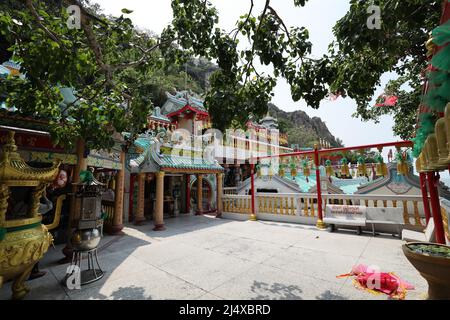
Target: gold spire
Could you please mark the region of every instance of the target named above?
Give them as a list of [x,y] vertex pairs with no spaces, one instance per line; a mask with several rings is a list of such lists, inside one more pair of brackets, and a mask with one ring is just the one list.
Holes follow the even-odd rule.
[[34,168],[29,166],[21,157],[17,151],[17,147],[14,139],[15,131],[9,131],[7,141],[3,148],[0,158],[0,182],[7,185],[11,185],[34,186],[38,185],[42,182],[50,182],[54,180],[58,172],[58,170],[61,160],[59,160],[49,168]]

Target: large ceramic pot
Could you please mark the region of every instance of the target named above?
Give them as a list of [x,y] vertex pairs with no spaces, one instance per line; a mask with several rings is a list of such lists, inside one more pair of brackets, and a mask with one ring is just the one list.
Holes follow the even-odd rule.
[[428,299],[435,300],[450,300],[450,255],[437,256],[414,248],[419,245],[424,246],[423,248],[430,247],[445,249],[450,250],[449,246],[432,243],[415,242],[404,244],[402,247],[404,254],[409,261],[420,273],[427,281],[429,286],[428,293]]
[[21,299],[29,292],[29,288],[24,284],[34,266],[43,256],[47,251],[53,239],[45,226],[41,224],[41,217],[36,218],[16,221],[10,221],[6,226],[7,231],[4,239],[0,243],[0,288],[3,282],[13,279],[14,281],[12,287],[13,294],[12,299]]

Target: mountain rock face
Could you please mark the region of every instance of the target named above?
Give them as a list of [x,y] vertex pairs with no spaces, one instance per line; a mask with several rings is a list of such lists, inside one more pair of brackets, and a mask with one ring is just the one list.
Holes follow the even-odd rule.
[[[280,131],[288,134],[289,145],[294,144],[304,147],[313,147],[314,143],[319,143],[319,138],[328,142],[333,147],[338,147],[342,146],[342,141],[332,135],[324,122],[318,117],[310,118],[305,112],[300,110],[292,112],[285,112],[273,104],[268,105],[270,114],[278,119]],[[209,86],[209,78],[212,73],[218,70],[218,66],[201,57],[200,59],[191,59],[178,71],[185,71],[189,76],[204,92],[196,92],[202,94],[206,91]]]
[[268,109],[271,116],[278,118],[279,126],[281,132],[287,132],[289,139],[289,144],[298,144],[302,147],[311,147],[321,139],[323,139],[329,143],[333,147],[339,147],[343,146],[342,141],[331,133],[324,122],[318,117],[310,117],[303,111],[299,110],[292,112],[288,112],[281,110],[273,104],[270,104]]

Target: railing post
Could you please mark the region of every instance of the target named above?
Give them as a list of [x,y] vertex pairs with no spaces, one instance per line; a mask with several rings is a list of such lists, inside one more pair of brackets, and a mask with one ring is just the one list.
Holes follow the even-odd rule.
[[251,166],[251,212],[250,219],[251,221],[255,221],[258,219],[256,219],[255,200],[255,193],[254,174],[254,165],[253,163],[249,166]]
[[317,194],[318,214],[318,218],[317,222],[316,227],[320,229],[325,229],[325,226],[323,222],[322,209],[322,202],[321,187],[321,183],[319,165],[319,157],[318,146],[316,143],[314,146],[314,159],[316,170],[316,176]]
[[434,172],[427,172],[427,177],[430,194],[430,198],[433,220],[434,220],[435,228],[436,242],[440,244],[445,244],[445,238],[442,218],[441,213],[438,193],[437,186],[439,179],[436,177]]
[[419,174],[421,190],[422,195],[424,212],[426,219],[426,224],[428,224],[430,217],[431,219],[429,200],[428,201],[428,196],[427,185],[426,187],[427,180],[426,173],[422,172]]

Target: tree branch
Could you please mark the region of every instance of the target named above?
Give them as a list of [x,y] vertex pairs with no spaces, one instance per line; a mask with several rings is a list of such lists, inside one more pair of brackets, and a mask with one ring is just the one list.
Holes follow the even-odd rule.
[[282,25],[289,40],[291,42],[290,33],[283,20],[274,9],[270,6],[268,6],[268,8],[270,11],[277,19]]
[[[261,26],[267,13],[268,8],[270,5],[270,0],[266,0],[264,8],[262,13],[260,17],[260,21],[257,28],[255,32],[255,36],[259,31]],[[251,59],[248,61],[246,66],[245,66],[244,70],[247,71],[251,64],[254,56],[255,46],[255,42],[253,42],[251,52]],[[249,76],[247,72],[246,77],[244,82],[244,86],[247,82]]]
[[[249,21],[251,14],[253,10],[254,4],[254,0],[251,0],[251,5],[246,19],[240,28],[235,28],[237,29],[235,34],[233,38],[234,42],[236,40],[237,34],[241,31],[243,26]],[[232,30],[230,33],[231,34]],[[233,30],[235,30],[234,28]]]
[[56,42],[66,50],[68,50],[67,49],[59,38],[41,22],[43,19],[38,13],[36,9],[33,4],[33,0],[26,0],[26,5],[31,12],[31,13],[34,17],[38,25],[50,38],[51,39]]

